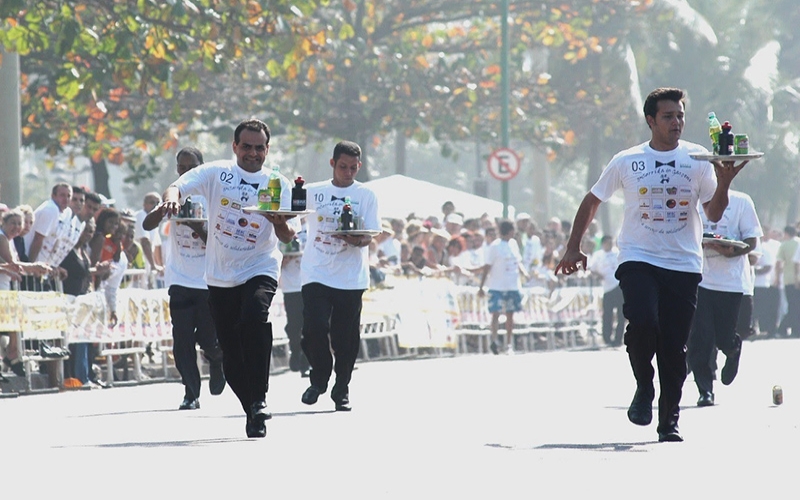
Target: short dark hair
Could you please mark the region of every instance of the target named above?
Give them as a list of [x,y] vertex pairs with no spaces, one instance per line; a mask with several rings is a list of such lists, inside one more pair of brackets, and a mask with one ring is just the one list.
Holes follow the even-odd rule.
[[101,205],[102,204],[102,200],[98,194],[92,191],[86,189],[85,194],[86,200],[96,203],[97,205]]
[[266,136],[266,143],[268,146],[271,136],[269,127],[263,121],[253,118],[246,120],[239,123],[234,132],[234,141],[237,145],[240,141],[240,135],[243,130],[247,129],[256,132],[263,131]]
[[647,97],[644,103],[643,109],[645,117],[650,116],[655,118],[658,108],[658,101],[667,100],[675,102],[680,102],[685,104],[686,100],[686,94],[682,89],[674,88],[659,88],[652,91]]
[[613,237],[610,235],[603,235],[601,239],[601,243],[605,243],[611,241],[613,241]]
[[360,147],[357,143],[350,141],[341,141],[335,145],[333,152],[333,161],[338,160],[341,155],[344,154],[354,157],[361,159],[362,151]]
[[784,228],[784,232],[790,236],[794,237],[797,233],[796,229],[794,226],[788,225]]
[[507,235],[513,232],[515,228],[514,223],[508,220],[501,220],[498,225],[500,235],[503,236]]
[[199,164],[203,164],[204,162],[203,156],[201,151],[194,147],[188,146],[190,147],[185,147],[179,151],[176,155],[176,161],[179,160],[180,156],[185,155],[191,155],[195,157]]
[[74,196],[76,193],[81,194],[85,194],[85,190],[80,186],[72,186],[72,192]]

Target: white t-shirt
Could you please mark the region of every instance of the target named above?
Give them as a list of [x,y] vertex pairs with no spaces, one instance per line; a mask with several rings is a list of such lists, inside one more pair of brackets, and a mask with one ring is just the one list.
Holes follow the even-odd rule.
[[[716,250],[704,249],[703,272],[703,277],[699,286],[709,290],[752,294],[752,277],[747,255],[729,258],[720,255]],[[729,190],[729,203],[723,214],[722,218],[716,223],[709,222],[704,212],[700,214],[703,225],[703,231],[718,234],[724,237],[741,241],[748,238],[760,238],[763,233],[752,199],[746,194],[737,191]]]
[[296,233],[296,239],[301,250],[301,255],[283,255],[279,286],[284,293],[293,293],[302,291],[301,271],[302,251],[305,245],[307,237],[306,225],[303,225],[302,229]]
[[[196,289],[207,289],[204,277],[206,252],[206,244],[199,235],[188,224],[180,224],[178,219],[169,220],[170,228],[170,236],[167,240],[168,249],[165,253],[166,261],[164,276],[166,286],[176,285]],[[200,195],[193,195],[193,199],[201,199],[206,207],[205,199]],[[203,227],[208,231],[208,223],[206,222]],[[154,232],[158,233],[158,228],[154,228]]]
[[338,289],[357,290],[366,290],[369,286],[369,246],[353,247],[341,240],[322,233],[336,230],[345,198],[349,196],[354,217],[363,218],[363,229],[381,231],[381,223],[378,213],[378,200],[372,189],[357,181],[345,188],[334,186],[330,180],[309,184],[307,188],[307,207],[315,212],[307,217],[308,234],[302,261],[302,285],[314,282]]
[[755,264],[755,269],[769,267],[769,271],[765,273],[755,275],[754,286],[761,288],[767,288],[771,287],[775,279],[776,250],[776,246],[763,241],[759,239],[758,247],[761,251],[761,254]]
[[390,237],[383,241],[378,247],[378,251],[383,253],[381,257],[388,260],[394,258],[393,264],[400,264],[401,242],[393,237]]
[[602,249],[595,251],[589,258],[588,265],[589,271],[594,271],[602,275],[604,294],[613,290],[620,284],[614,275],[618,266],[619,250],[617,247],[613,247],[612,250],[607,252]]
[[160,235],[158,227],[148,231],[143,229],[143,222],[147,214],[146,214],[144,210],[140,210],[135,213],[136,218],[134,238],[138,241],[143,237],[147,237],[151,244],[151,248],[155,249],[155,247],[162,245],[162,241]]
[[[258,173],[251,173],[239,167],[234,160],[222,160],[203,164],[185,173],[172,184],[179,189],[181,198],[191,195],[202,195],[207,201],[208,227],[209,231],[206,250],[205,280],[208,285],[228,288],[241,285],[253,277],[263,275],[272,277],[277,281],[279,276],[281,255],[273,225],[261,214],[246,214],[241,208],[257,205],[258,188],[266,188],[272,169],[262,168]],[[289,207],[291,200],[291,183],[281,174],[281,207]]]
[[50,265],[59,265],[72,249],[77,241],[83,229],[84,224],[77,219],[73,220],[71,208],[67,207],[62,213],[54,200],[50,199],[42,203],[34,212],[34,221],[30,231],[22,238],[29,253],[34,236],[38,233],[44,236],[40,250],[36,260]]
[[517,241],[513,238],[508,241],[498,238],[488,246],[486,256],[486,264],[491,266],[484,286],[489,290],[500,291],[511,291],[520,290],[521,286],[519,269],[522,259]]
[[697,273],[702,272],[702,250],[701,245],[702,229],[698,209],[700,205],[712,199],[717,183],[713,167],[709,162],[691,159],[689,153],[707,153],[706,149],[699,145],[680,140],[678,147],[670,151],[657,151],[644,143],[619,153],[612,158],[591,191],[600,201],[606,201],[619,189],[623,190],[625,208],[621,231],[617,241],[620,252],[620,262],[639,261],[670,270]]
[[535,235],[531,235],[530,237],[526,237],[523,249],[523,264],[526,270],[532,269],[531,267],[540,263],[543,255],[544,250],[539,237]]
[[[0,273],[0,290],[11,290],[11,279],[10,275],[4,273]],[[9,250],[13,261],[19,261],[19,257],[13,239],[9,239],[6,235],[6,238],[8,241]],[[3,232],[1,228],[0,232]]]

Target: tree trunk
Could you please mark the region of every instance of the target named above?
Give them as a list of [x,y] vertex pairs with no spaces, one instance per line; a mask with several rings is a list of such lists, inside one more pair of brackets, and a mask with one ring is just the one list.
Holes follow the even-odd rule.
[[406,155],[407,139],[403,130],[396,130],[395,149],[395,173],[401,175],[406,175]]
[[366,182],[370,180],[369,169],[369,156],[367,144],[371,135],[366,130],[358,133],[356,141],[360,146],[362,150],[362,166],[357,175],[356,179],[361,182]]
[[109,183],[109,175],[106,161],[104,159],[99,162],[95,162],[91,159],[91,165],[94,181],[94,191],[99,194],[102,194],[107,197],[111,198]]
[[0,151],[2,151],[2,168],[0,168],[0,200],[10,207],[18,206],[21,202],[20,159],[21,135],[21,116],[19,90],[20,86],[19,77],[19,57],[17,53],[9,53],[0,49],[0,100],[0,110],[4,110],[0,118]]

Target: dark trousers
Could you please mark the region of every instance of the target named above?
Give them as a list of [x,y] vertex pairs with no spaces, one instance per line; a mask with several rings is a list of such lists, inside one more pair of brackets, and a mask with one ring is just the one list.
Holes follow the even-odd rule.
[[[612,345],[617,346],[622,343],[625,326],[625,318],[623,312],[623,306],[624,300],[622,290],[617,286],[611,291],[604,293],[603,300],[602,334],[604,341],[607,345]],[[615,317],[617,322],[615,329],[613,326]],[[612,338],[612,329],[614,334]]]
[[204,357],[211,363],[222,363],[222,352],[218,343],[209,306],[209,294],[207,290],[190,288],[178,285],[172,285],[169,289],[170,302],[169,304],[172,323],[173,351],[176,367],[181,376],[182,382],[185,388],[185,397],[192,400],[200,397],[201,375],[197,365],[197,354],[195,345],[199,344],[204,353]]
[[777,321],[780,303],[780,289],[775,287],[756,287],[754,290],[754,318],[758,325],[759,331],[769,336],[773,336],[777,328]]
[[689,339],[687,352],[688,364],[694,375],[695,382],[700,392],[713,392],[713,381],[715,377],[717,348],[727,355],[737,349],[740,344],[736,330],[740,305],[742,298],[742,293],[715,291],[700,287],[697,296],[697,310]]
[[780,324],[779,331],[785,335],[788,334],[787,329],[791,329],[791,336],[796,337],[800,337],[800,289],[793,285],[789,285],[784,288],[784,291],[787,303],[787,312]]
[[290,355],[289,366],[291,371],[304,371],[309,368],[309,364],[302,350],[301,344],[303,324],[303,312],[304,308],[302,292],[283,293],[284,305],[287,319],[285,331],[289,340]]
[[753,310],[754,312],[754,299],[753,295],[743,295],[740,304],[736,328],[736,332],[741,339],[744,340],[752,336],[755,332]]
[[227,288],[209,286],[209,303],[223,357],[223,368],[227,383],[238,398],[245,412],[248,413],[253,403],[265,401],[268,388],[269,369],[273,338],[271,326],[268,322],[269,308],[277,288],[276,280],[268,276],[257,276],[238,286]]
[[[318,283],[309,283],[302,287],[304,307],[304,316],[302,348],[311,366],[310,383],[325,392],[332,372],[337,375],[332,396],[346,394],[360,347],[360,318],[362,307],[362,297],[364,290],[344,290],[332,288]],[[335,355],[335,366],[333,359]]]
[[625,262],[618,267],[616,275],[624,296],[623,312],[629,322],[626,330],[625,341],[630,362],[639,389],[645,393],[654,394],[653,382],[654,374],[652,359],[656,356],[660,383],[659,410],[659,427],[677,423],[683,384],[687,375],[686,356],[686,346],[697,302],[697,286],[701,279],[700,274],[667,270],[642,262]]

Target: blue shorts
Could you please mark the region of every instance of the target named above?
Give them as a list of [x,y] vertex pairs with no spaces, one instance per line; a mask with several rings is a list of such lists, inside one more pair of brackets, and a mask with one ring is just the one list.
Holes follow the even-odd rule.
[[518,291],[504,291],[488,290],[488,308],[489,312],[493,313],[497,312],[501,313],[518,312],[522,310],[522,294]]

